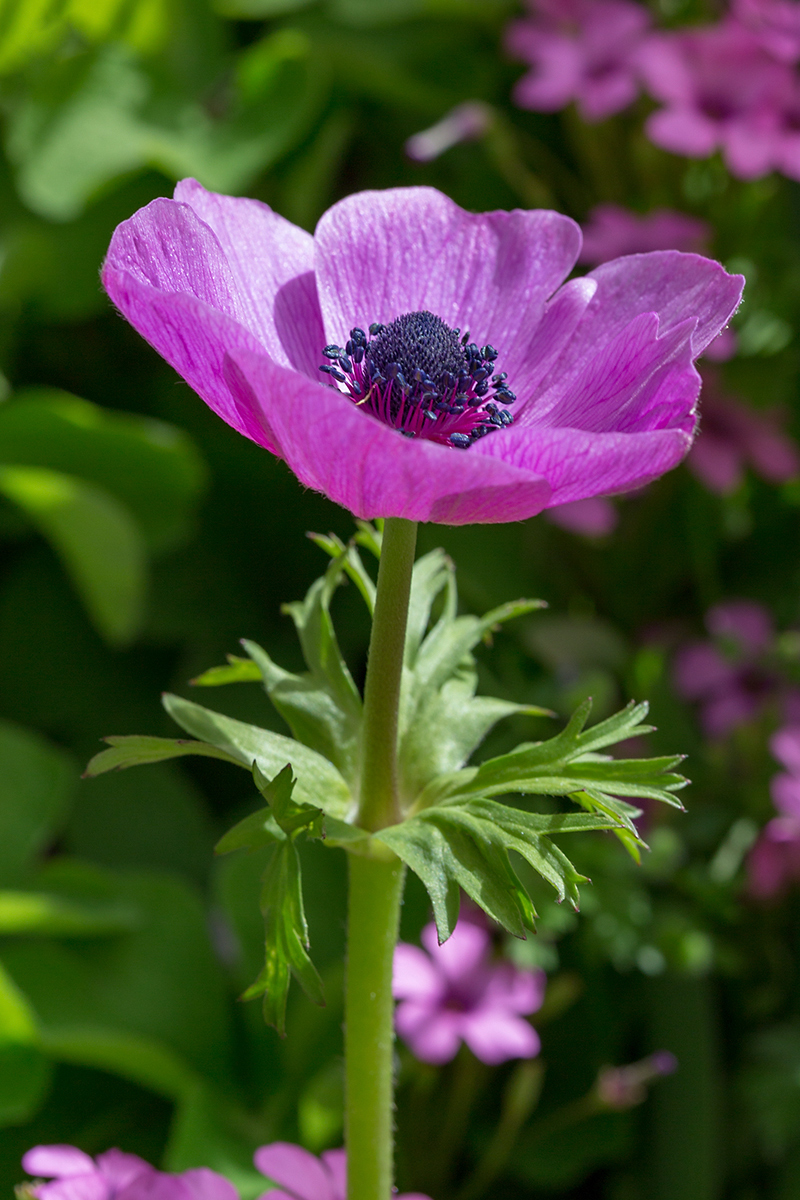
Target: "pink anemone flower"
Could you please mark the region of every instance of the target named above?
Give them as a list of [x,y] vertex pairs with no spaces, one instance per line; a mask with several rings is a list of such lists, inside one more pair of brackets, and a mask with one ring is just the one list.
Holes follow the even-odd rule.
[[420,934],[424,949],[401,942],[394,952],[393,993],[400,1001],[395,1012],[395,1027],[419,1060],[439,1065],[452,1060],[463,1040],[478,1059],[493,1065],[514,1058],[532,1058],[540,1052],[539,1036],[524,1016],[537,1011],[543,1003],[546,979],[543,971],[523,971],[507,961],[493,961],[490,933],[483,927],[462,917],[449,939],[439,946],[435,925],[431,922]]
[[[269,1189],[258,1200],[346,1200],[346,1178],[347,1174],[346,1153],[344,1149],[326,1151],[318,1158],[303,1148],[293,1144],[282,1142],[276,1142],[259,1148],[254,1155],[255,1165],[262,1174],[279,1185],[279,1189]],[[418,1193],[407,1193],[393,1196],[393,1200],[429,1200],[428,1196]]]
[[516,84],[514,98],[519,107],[541,111],[558,111],[574,99],[584,120],[591,122],[600,121],[624,109],[636,99],[640,91],[635,62],[636,52],[650,24],[649,15],[643,6],[630,0],[529,0],[530,17],[512,23],[507,31],[506,46],[511,54],[530,64],[532,70]]
[[190,1169],[180,1174],[170,1174],[159,1171],[137,1156],[112,1149],[92,1158],[78,1148],[68,1145],[38,1145],[23,1155],[22,1164],[25,1171],[50,1181],[35,1183],[31,1189],[37,1200],[237,1200],[237,1191],[228,1179],[207,1168]]
[[420,187],[361,193],[343,199],[322,216],[313,237],[256,201],[215,195],[190,179],[177,185],[174,200],[157,199],[116,228],[104,266],[103,283],[118,309],[228,424],[284,460],[301,481],[362,518],[395,517],[460,525],[520,520],[560,503],[637,488],[677,465],[691,446],[700,381],[693,362],[726,323],[740,301],[743,280],[703,257],[667,252],[619,259],[560,286],[580,254],[580,228],[566,216],[546,211],[467,213],[435,189]]

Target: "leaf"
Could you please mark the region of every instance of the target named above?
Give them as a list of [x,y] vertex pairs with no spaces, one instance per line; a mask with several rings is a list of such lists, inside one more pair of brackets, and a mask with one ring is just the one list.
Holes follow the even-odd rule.
[[107,410],[59,389],[27,388],[0,408],[0,464],[39,467],[81,478],[109,492],[134,515],[151,549],[161,551],[175,546],[189,534],[194,510],[205,482],[205,468],[189,437],[174,426],[143,416]]
[[190,681],[193,686],[217,686],[242,682],[261,682],[263,678],[262,672],[253,660],[240,658],[233,655],[228,655],[228,665],[209,668],[200,675]]
[[277,823],[273,814],[268,806],[246,817],[230,829],[216,844],[215,853],[221,855],[227,854],[240,849],[255,850],[266,845],[285,840],[286,835]]
[[596,749],[649,729],[639,724],[639,719],[646,711],[646,705],[631,706],[584,733],[583,728],[590,706],[588,700],[576,710],[563,732],[544,742],[523,744],[510,753],[484,762],[478,767],[456,772],[429,785],[417,801],[420,807],[463,800],[473,796],[491,796],[511,793],[561,795],[596,789],[613,795],[655,799],[677,807],[683,807],[672,793],[685,787],[689,781],[670,770],[682,760],[680,755],[638,760],[628,759],[615,760],[595,753]]
[[38,734],[8,722],[0,721],[0,826],[2,830],[0,841],[0,883],[13,886],[20,882],[33,864],[36,857],[59,832],[66,817],[77,781],[77,769],[70,756]]
[[43,1101],[48,1088],[51,1071],[49,1063],[41,1048],[35,1015],[23,994],[0,964],[0,1125],[20,1124],[30,1119]]
[[315,751],[292,739],[265,729],[238,721],[171,694],[164,694],[163,703],[167,711],[187,732],[216,747],[249,769],[255,761],[261,773],[271,778],[289,762],[297,777],[297,799],[302,803],[313,805],[343,820],[350,814],[353,804],[350,792],[343,778],[332,764]]
[[358,588],[372,616],[374,611],[376,592],[376,585],[366,570],[355,544],[355,538],[346,544],[335,534],[323,535],[310,532],[307,536],[334,559],[341,559],[344,570]]
[[136,928],[140,921],[139,912],[130,906],[111,903],[82,904],[44,893],[17,891],[0,891],[0,935],[32,935],[63,937],[89,937],[124,933]]
[[323,837],[323,828],[324,814],[319,808],[302,803],[298,803],[293,800],[293,793],[296,783],[289,764],[271,780],[265,778],[254,762],[253,767],[253,778],[259,791],[266,800],[277,824],[287,837],[295,836],[301,833],[306,837],[317,839]]
[[173,1049],[155,1039],[120,1029],[108,1028],[87,1022],[84,1026],[44,1028],[41,1035],[42,1046],[54,1060],[113,1073],[172,1101],[179,1101],[197,1086],[199,1076]]
[[58,553],[98,632],[113,646],[127,645],[138,631],[142,620],[147,579],[147,559],[142,533],[131,512],[108,491],[75,477],[41,468],[0,466],[0,492],[22,509]]
[[183,739],[172,739],[143,735],[114,735],[103,739],[113,749],[101,751],[90,760],[84,772],[84,777],[95,777],[108,771],[125,769],[130,767],[155,763],[178,757],[197,755],[215,758],[241,766],[245,766],[240,756],[236,756],[208,743]]
[[264,1019],[285,1037],[285,1016],[290,977],[294,975],[310,999],[318,1005],[324,1005],[324,997],[320,978],[307,953],[309,941],[302,897],[299,857],[294,843],[288,839],[275,846],[263,877],[261,906],[265,921],[265,965],[259,977],[243,995],[242,999],[250,999],[263,994]]

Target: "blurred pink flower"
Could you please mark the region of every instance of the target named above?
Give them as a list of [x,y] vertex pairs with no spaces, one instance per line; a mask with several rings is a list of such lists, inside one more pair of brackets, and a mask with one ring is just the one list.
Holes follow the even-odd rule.
[[393,990],[399,1002],[395,1016],[396,1029],[418,1059],[438,1065],[452,1060],[463,1040],[478,1059],[493,1065],[514,1058],[536,1057],[541,1046],[537,1032],[522,1016],[536,1012],[543,1002],[546,982],[545,972],[522,970],[507,961],[493,961],[491,936],[485,928],[461,918],[450,938],[440,947],[434,923],[425,927],[420,937],[425,950],[402,942],[395,948]]
[[764,48],[772,55],[783,62],[794,63],[800,59],[800,4],[795,0],[732,0],[732,12],[736,19],[753,33]]
[[52,1181],[34,1184],[31,1190],[38,1200],[238,1200],[236,1189],[226,1178],[207,1168],[198,1168],[175,1174],[162,1173],[137,1156],[112,1149],[93,1159],[82,1151],[70,1145],[40,1145],[31,1149],[23,1156],[22,1165],[28,1174]]
[[569,531],[588,537],[602,537],[612,533],[618,523],[618,513],[613,503],[605,497],[593,497],[549,508],[544,515],[548,521]]
[[758,412],[735,398],[721,394],[714,377],[704,372],[704,389],[700,429],[687,459],[687,465],[708,489],[719,494],[727,494],[736,490],[743,481],[745,468],[748,464],[759,475],[770,483],[782,483],[800,473],[800,453],[795,443],[780,427],[781,417],[775,412]]
[[674,210],[659,208],[642,215],[615,204],[599,204],[590,211],[587,222],[582,226],[583,244],[579,261],[593,266],[625,255],[668,249],[703,253],[711,236],[711,228],[705,221]]
[[699,704],[701,722],[707,735],[713,738],[721,738],[754,717],[766,701],[775,694],[778,682],[762,660],[771,646],[774,634],[772,621],[767,611],[755,601],[731,600],[715,605],[706,615],[706,626],[716,641],[695,641],[684,646],[676,655],[674,665],[674,681],[676,689],[683,699]]
[[157,199],[116,228],[103,269],[103,283],[117,307],[227,424],[286,461],[300,481],[362,518],[394,517],[459,525],[520,520],[555,504],[635,489],[677,465],[692,444],[700,380],[693,364],[738,306],[743,280],[704,258],[668,251],[616,260],[562,286],[580,251],[580,230],[570,218],[548,211],[468,213],[431,187],[363,192],[341,200],[323,215],[312,237],[257,201],[212,194],[191,179],[177,184],[174,200]]
[[665,105],[648,118],[645,129],[652,141],[667,150],[690,157],[706,157],[720,149],[731,172],[740,178],[753,180],[776,168],[795,176],[800,168],[800,153],[797,146],[798,84],[791,69],[766,51],[751,29],[729,18],[716,25],[650,36],[640,52],[639,61],[645,83],[652,96]]
[[[254,1155],[254,1161],[258,1170],[268,1178],[279,1185],[279,1189],[269,1189],[258,1200],[346,1200],[346,1151],[342,1149],[326,1151],[318,1158],[303,1148],[286,1142],[275,1142],[257,1149]],[[393,1200],[430,1200],[427,1196],[417,1193],[407,1193],[393,1196]]]
[[710,342],[704,353],[704,358],[715,363],[728,361],[736,355],[738,347],[738,340],[736,332],[728,325]]
[[648,1085],[663,1077],[674,1073],[678,1068],[678,1062],[674,1055],[668,1051],[662,1050],[656,1052],[642,1060],[619,1067],[606,1067],[600,1071],[595,1087],[598,1100],[602,1107],[615,1111],[623,1111],[641,1103],[646,1099]]
[[529,63],[532,69],[516,85],[513,98],[520,107],[541,111],[558,111],[575,99],[582,118],[590,122],[602,120],[624,109],[636,99],[640,91],[635,65],[636,52],[650,24],[649,14],[642,5],[625,0],[528,0],[529,16],[511,23],[506,36],[506,46],[511,54]]
[[775,733],[770,743],[771,752],[787,770],[773,777],[771,784],[771,796],[779,815],[767,823],[750,852],[747,861],[749,892],[759,899],[771,898],[783,892],[794,882],[800,879],[800,726],[786,726]]

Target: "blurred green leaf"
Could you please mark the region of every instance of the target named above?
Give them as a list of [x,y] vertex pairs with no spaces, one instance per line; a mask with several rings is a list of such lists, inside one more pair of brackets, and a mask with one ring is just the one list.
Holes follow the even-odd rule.
[[0,7],[0,72],[12,71],[24,65],[28,60],[53,49],[69,30],[74,31],[91,42],[118,38],[141,50],[152,51],[161,45],[168,30],[169,0],[94,0],[5,0]]
[[46,468],[74,476],[103,488],[132,510],[153,550],[169,549],[188,535],[195,506],[205,481],[205,467],[186,433],[168,424],[142,416],[107,410],[63,391],[46,388],[30,388],[18,393],[13,400],[0,407],[0,464]]
[[147,1088],[170,1100],[178,1101],[196,1087],[199,1079],[197,1073],[170,1048],[156,1040],[120,1030],[103,1028],[101,1024],[87,1022],[86,1027],[72,1026],[42,1030],[41,1045],[55,1061],[71,1063],[111,1072]]
[[32,935],[62,937],[82,937],[114,934],[131,930],[140,922],[136,908],[118,904],[80,904],[57,896],[44,893],[17,891],[0,891],[0,935]]
[[0,467],[0,491],[23,510],[59,554],[98,631],[113,646],[127,645],[138,632],[143,615],[147,578],[146,550],[140,527],[128,509],[106,490],[76,477],[37,467]]
[[60,830],[64,822],[77,782],[76,767],[68,754],[50,743],[40,735],[5,721],[0,721],[0,824],[3,832],[0,838],[0,882],[7,886],[13,886],[22,880],[37,855]]
[[50,1076],[50,1065],[39,1045],[39,1038],[34,1015],[23,995],[0,964],[0,1125],[16,1124],[28,1120],[40,1105],[46,1093]]

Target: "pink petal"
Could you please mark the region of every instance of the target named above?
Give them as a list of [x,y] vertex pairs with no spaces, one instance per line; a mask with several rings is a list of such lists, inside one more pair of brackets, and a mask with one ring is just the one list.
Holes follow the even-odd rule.
[[537,1055],[541,1047],[539,1036],[530,1024],[522,1018],[507,1014],[501,1010],[487,1009],[464,1015],[462,1022],[462,1036],[472,1052],[483,1062],[493,1065],[515,1058],[531,1058]]
[[732,599],[713,606],[706,614],[705,623],[710,633],[716,637],[731,639],[738,644],[739,648],[751,655],[759,653],[767,649],[773,640],[774,630],[772,619],[768,611],[760,604],[754,601]]
[[772,754],[790,771],[800,776],[800,728],[788,726],[778,730],[770,740],[770,749]]
[[[796,823],[800,815],[800,776],[785,774],[778,774],[772,778],[770,785],[770,791],[773,802],[779,813],[788,818],[793,818]],[[797,836],[798,827],[795,823],[795,836]]]
[[394,951],[392,988],[394,997],[400,999],[414,998],[435,1001],[442,992],[443,984],[440,976],[428,956],[418,947],[404,943],[399,943]]
[[702,425],[700,431],[692,446],[687,459],[687,465],[695,476],[711,491],[722,495],[729,494],[737,489],[743,479],[742,456],[737,446],[716,433],[713,429],[704,430]]
[[315,234],[317,280],[327,336],[340,344],[354,325],[364,328],[372,321],[387,323],[407,312],[430,310],[451,326],[468,332],[477,344],[492,343],[500,352],[499,362],[512,380],[527,358],[529,344],[546,302],[575,264],[580,246],[580,230],[570,218],[548,211],[468,213],[435,189],[423,187],[359,193],[337,203],[321,218]]
[[618,522],[618,513],[613,504],[604,497],[595,496],[550,508],[544,514],[548,521],[572,532],[588,537],[605,537],[614,530]]
[[259,339],[277,363],[297,368],[316,380],[325,340],[314,277],[314,245],[312,236],[285,219],[257,200],[227,196],[207,191],[192,178],[177,183],[174,199],[189,205],[194,212],[214,233],[226,258],[245,317],[245,324]]
[[758,702],[738,685],[727,692],[713,697],[706,702],[701,714],[702,723],[707,734],[711,737],[725,737],[735,728],[750,721],[758,709]]
[[[262,445],[268,438],[303,484],[327,495],[357,516],[367,519],[394,516],[453,525],[518,520],[541,511],[548,501],[550,488],[544,478],[498,459],[488,468],[486,456],[439,445],[424,439],[409,439],[358,409],[356,405],[334,389],[312,383],[303,376],[276,366],[265,356],[242,350],[232,354],[227,377],[242,409],[250,412],[253,426],[262,423]],[[502,439],[506,430],[492,436]]]
[[491,977],[484,994],[484,1002],[487,1008],[504,1009],[509,1012],[527,1015],[539,1010],[543,1002],[546,988],[546,975],[542,970],[532,971],[518,969],[509,962],[501,962],[493,968]]
[[323,1152],[321,1158],[332,1179],[335,1200],[346,1200],[347,1160],[346,1150],[343,1148]]
[[334,1193],[330,1175],[318,1158],[301,1147],[285,1142],[276,1142],[256,1149],[253,1162],[260,1172],[288,1191],[295,1200],[338,1200]]
[[690,436],[682,431],[669,429],[640,433],[597,433],[568,428],[564,429],[531,426],[510,428],[500,446],[492,446],[493,436],[482,439],[469,451],[483,457],[502,456],[506,463],[546,479],[553,490],[548,507],[596,495],[611,495],[633,490],[646,484],[677,465],[685,455],[691,443]]
[[107,1181],[97,1172],[78,1175],[70,1175],[39,1186],[36,1190],[37,1200],[110,1200],[113,1194]]
[[689,157],[708,157],[716,148],[720,140],[720,130],[717,124],[695,109],[687,108],[668,108],[652,113],[645,123],[645,132],[652,142],[666,150]]
[[231,1182],[227,1178],[208,1168],[203,1167],[186,1170],[179,1176],[188,1189],[191,1200],[238,1200],[238,1192]]
[[242,324],[191,295],[164,293],[128,273],[119,271],[107,262],[103,275],[104,285],[114,303],[137,330],[193,388],[217,415],[240,433],[275,453],[275,447],[261,425],[255,412],[240,402],[227,385],[224,368],[227,355],[239,347],[264,354],[256,339]]
[[732,689],[736,684],[736,672],[715,646],[708,642],[695,642],[682,647],[676,656],[674,666],[674,677],[675,685],[681,697],[689,701],[703,699],[718,692]]
[[66,1177],[91,1173],[96,1169],[94,1159],[74,1146],[58,1144],[36,1146],[26,1152],[22,1159],[23,1169],[30,1175],[45,1177]]
[[471,922],[462,919],[457,924],[449,939],[439,946],[435,923],[431,923],[424,928],[421,934],[421,940],[436,966],[450,982],[457,983],[463,979],[467,979],[480,967],[487,955],[490,945],[490,937],[486,930]]
[[439,1066],[453,1059],[461,1043],[460,1023],[462,1019],[460,1014],[448,1012],[439,1012],[411,1035],[402,1035],[409,1045],[412,1052],[419,1060]]
[[395,1027],[399,1035],[405,1040],[412,1042],[416,1035],[432,1021],[436,1019],[442,1010],[439,998],[432,1000],[426,999],[403,1000],[397,1006],[395,1012]]
[[98,1169],[114,1191],[120,1189],[142,1174],[151,1172],[155,1169],[146,1161],[135,1155],[123,1152],[117,1149],[112,1149],[99,1155],[96,1160]]

